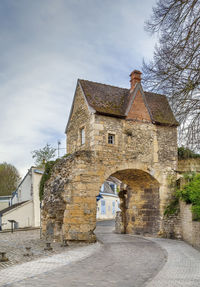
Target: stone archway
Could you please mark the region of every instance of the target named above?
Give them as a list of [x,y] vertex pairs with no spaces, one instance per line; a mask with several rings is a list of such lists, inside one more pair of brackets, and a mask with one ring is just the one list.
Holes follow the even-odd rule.
[[124,215],[126,218],[126,233],[145,234],[157,234],[162,228],[162,220],[163,208],[166,204],[170,191],[167,185],[168,169],[161,172],[159,167],[137,161],[113,161],[111,165],[106,163],[102,164],[102,160],[96,157],[95,152],[83,151],[78,151],[71,155],[60,160],[54,167],[51,177],[45,185],[45,190],[44,205],[42,214],[43,232],[44,236],[52,238],[59,241],[63,239],[78,241],[85,241],[92,242],[96,239],[94,233],[96,226],[96,197],[103,182],[111,175],[116,177],[126,183],[128,187],[127,191],[126,206]]
[[131,74],[131,89],[126,89],[84,80],[78,80],[68,122],[66,128],[67,142],[67,150],[70,155],[61,159],[55,166],[49,179],[45,186],[44,195],[43,220],[43,234],[58,239],[94,241],[95,237],[93,232],[96,226],[96,197],[103,182],[112,174],[124,179],[128,184],[125,217],[127,222],[125,231],[131,233],[147,233],[154,234],[162,230],[163,215],[166,206],[171,198],[172,190],[169,183],[176,173],[177,167],[177,129],[178,123],[175,118],[165,96],[144,91],[141,84],[141,72],[134,70]]
[[158,181],[148,173],[141,170],[135,169],[128,169],[115,172],[112,176],[117,178],[127,185],[125,190],[121,190],[119,195],[121,200],[121,230],[117,231],[121,233],[146,234],[156,234],[160,229],[160,206],[159,185]]

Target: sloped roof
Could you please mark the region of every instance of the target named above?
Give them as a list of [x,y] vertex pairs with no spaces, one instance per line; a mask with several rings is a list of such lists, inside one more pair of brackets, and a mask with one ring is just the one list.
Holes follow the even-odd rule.
[[[121,88],[109,85],[78,79],[81,86],[89,106],[91,107],[98,113],[110,115],[117,117],[126,117],[126,110],[129,103],[130,95],[130,89]],[[177,126],[178,124],[174,116],[167,99],[166,96],[154,93],[148,92],[144,92],[145,101],[148,106],[152,122],[157,124],[164,125]]]
[[106,180],[104,183],[104,191],[101,193],[115,194],[115,193],[112,189],[108,182]]
[[166,96],[150,92],[144,92],[147,104],[150,109],[153,121],[158,124],[169,125],[179,125],[179,124],[176,120],[174,115],[169,104]]
[[19,206],[27,202],[28,201],[22,201],[24,202],[17,203],[10,206],[0,211],[0,215],[1,215],[13,209],[14,209]]
[[128,89],[119,88],[114,86],[107,85],[89,81],[85,80],[79,80],[80,83],[83,90],[88,103],[93,109],[100,113],[103,113],[118,116],[125,116],[125,103],[128,92]]

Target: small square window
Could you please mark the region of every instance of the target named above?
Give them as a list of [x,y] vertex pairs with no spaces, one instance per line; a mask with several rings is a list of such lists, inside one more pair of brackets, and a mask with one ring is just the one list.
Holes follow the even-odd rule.
[[113,134],[108,134],[108,144],[115,144],[115,135]]
[[81,145],[85,144],[85,129],[83,128],[81,128],[80,133],[81,141]]

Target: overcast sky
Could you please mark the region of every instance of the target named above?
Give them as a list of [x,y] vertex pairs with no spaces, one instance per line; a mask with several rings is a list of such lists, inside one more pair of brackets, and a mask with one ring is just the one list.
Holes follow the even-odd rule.
[[59,139],[65,149],[65,136],[64,132],[78,78],[124,87],[129,87],[129,74],[134,69],[141,69],[143,58],[151,59],[155,42],[144,30],[144,22],[150,15],[156,0],[27,0],[0,0],[0,162],[7,162],[15,165],[23,176],[34,162],[31,155],[32,150],[44,147],[47,142],[56,147]]

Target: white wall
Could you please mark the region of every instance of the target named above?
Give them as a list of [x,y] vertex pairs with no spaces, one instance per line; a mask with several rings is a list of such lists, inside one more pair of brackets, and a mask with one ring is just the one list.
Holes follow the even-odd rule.
[[[114,219],[116,215],[116,212],[119,210],[118,206],[119,202],[119,198],[118,196],[109,194],[105,194],[101,193],[101,194],[103,197],[103,199],[100,199],[97,203],[97,219]],[[105,201],[105,214],[104,211],[103,213],[104,209],[102,205],[102,201]]]
[[7,220],[15,220],[17,223],[18,221],[18,227],[20,228],[25,227],[29,227],[33,226],[33,202],[31,201],[29,201],[3,214],[2,219],[2,230],[11,229],[11,223]]
[[31,200],[33,201],[33,217],[32,226],[35,227],[39,227],[40,225],[40,209],[39,190],[39,186],[42,175],[41,171],[34,167],[31,167],[29,171],[21,183],[17,191],[17,194],[13,197],[12,201],[12,205],[16,203],[19,203],[24,201]]
[[13,197],[12,201],[12,205],[16,203],[19,203],[24,201],[31,200],[32,198],[32,167],[28,172],[19,186],[17,190],[17,192],[15,196]]
[[39,227],[40,225],[40,207],[39,192],[39,188],[40,182],[42,175],[41,173],[38,173],[36,168],[33,168],[32,174],[32,178],[33,194],[33,205],[34,221],[33,226],[35,227]]

